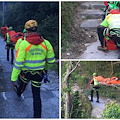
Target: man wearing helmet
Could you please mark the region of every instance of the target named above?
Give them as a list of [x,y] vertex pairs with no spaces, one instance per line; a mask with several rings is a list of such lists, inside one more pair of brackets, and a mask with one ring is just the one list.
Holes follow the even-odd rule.
[[13,27],[11,25],[8,29],[8,30],[5,37],[6,44],[5,48],[7,49],[7,61],[9,61],[9,52],[11,48],[11,64],[13,64],[14,56],[14,43],[10,41],[11,37],[15,35],[16,33],[13,29]]
[[[27,31],[28,35],[25,40],[23,40],[20,44],[16,54],[16,59],[15,66],[13,69],[11,77],[11,80],[14,86],[14,89],[19,97],[21,97],[21,95],[24,91],[30,80],[31,82],[33,98],[33,102],[34,118],[41,118],[41,105],[40,90],[41,82],[43,78],[43,71],[47,71],[55,61],[55,57],[53,49],[49,41],[41,38],[37,32],[37,22],[34,20],[30,20],[25,23],[25,28]],[[18,78],[19,82],[20,80],[20,84],[18,86],[16,82]]]
[[99,87],[99,84],[97,80],[97,73],[93,73],[93,77],[91,81],[90,80],[91,90],[91,100],[89,100],[93,102],[93,95],[94,89],[96,91],[97,101],[95,101],[99,103],[99,95],[98,91]]
[[104,1],[104,3],[106,6],[105,10],[103,11],[105,12],[103,17],[103,21],[107,15],[108,15],[110,10],[115,9],[119,10],[120,6],[120,5],[119,1]]
[[15,44],[15,50],[17,51],[21,42],[25,39],[26,39],[27,34],[27,30],[25,28],[23,31],[23,36],[20,37],[22,38],[19,38]]
[[[102,23],[97,27],[97,31],[100,43],[101,43],[101,46],[98,46],[98,50],[103,50],[103,51],[107,50],[106,43],[104,39],[104,37],[108,37],[108,41],[110,39],[115,42],[115,43],[117,46],[119,50],[120,46],[120,11],[115,9],[112,9],[110,12],[110,14],[108,14]],[[120,56],[117,58],[120,59]]]

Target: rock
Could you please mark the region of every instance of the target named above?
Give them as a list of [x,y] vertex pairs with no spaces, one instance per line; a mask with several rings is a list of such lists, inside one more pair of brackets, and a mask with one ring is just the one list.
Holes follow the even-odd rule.
[[102,17],[104,14],[104,12],[100,10],[98,10],[88,9],[80,13],[81,15],[87,18],[92,19],[98,19],[102,18]]
[[88,3],[86,2],[81,4],[82,8],[83,8],[86,9],[84,8],[89,9],[104,9],[105,7],[106,6],[102,3],[94,1],[96,2],[93,2],[92,1]]
[[71,53],[67,53],[67,56],[71,55],[69,54]]
[[101,24],[100,23],[103,21],[100,19],[87,19],[89,20],[85,20],[81,23],[80,27],[82,28],[89,29],[97,29],[97,26]]

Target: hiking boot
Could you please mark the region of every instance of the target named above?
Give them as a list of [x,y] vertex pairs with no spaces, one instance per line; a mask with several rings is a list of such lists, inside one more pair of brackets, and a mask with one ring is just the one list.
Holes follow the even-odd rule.
[[107,49],[107,47],[98,46],[97,49],[99,50],[106,51]]
[[93,102],[93,100],[91,100],[89,101]]
[[98,99],[96,102],[98,102],[99,103]]

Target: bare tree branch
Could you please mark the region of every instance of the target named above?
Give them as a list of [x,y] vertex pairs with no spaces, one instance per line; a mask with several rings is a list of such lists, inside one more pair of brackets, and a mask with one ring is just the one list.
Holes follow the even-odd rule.
[[78,61],[75,67],[69,72],[68,76],[74,71],[80,62],[81,61]]

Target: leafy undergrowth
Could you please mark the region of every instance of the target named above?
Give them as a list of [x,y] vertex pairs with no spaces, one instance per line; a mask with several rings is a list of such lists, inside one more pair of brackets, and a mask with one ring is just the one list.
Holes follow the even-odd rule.
[[120,119],[120,106],[116,101],[112,101],[114,102],[111,102],[107,104],[106,103],[106,108],[102,115],[102,118],[105,119]]
[[[77,91],[76,92],[72,92],[71,95],[71,106],[70,104],[71,111],[69,117],[70,118],[90,118],[92,108],[91,104],[89,100],[85,95],[86,94]],[[65,104],[62,99],[62,107],[61,112],[62,110],[61,114],[62,118],[65,118]]]

